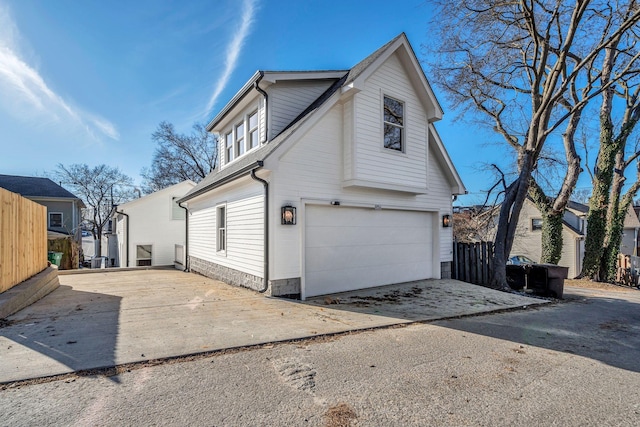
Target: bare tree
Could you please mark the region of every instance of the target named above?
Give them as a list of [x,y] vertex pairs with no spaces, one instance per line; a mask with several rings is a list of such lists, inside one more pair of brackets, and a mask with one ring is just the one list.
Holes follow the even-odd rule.
[[[89,224],[94,238],[99,240],[103,234],[103,230],[115,205],[128,201],[132,198],[134,189],[132,179],[121,172],[118,168],[110,167],[104,164],[93,167],[83,164],[73,164],[66,166],[59,164],[53,173],[57,180],[61,182],[85,202],[86,207],[82,212],[84,222]],[[97,244],[95,257],[101,256],[101,245]]]
[[[622,191],[626,181],[625,172],[629,166],[637,161],[640,154],[637,145],[631,153],[627,155],[628,142],[640,118],[640,80],[637,75],[629,79],[621,79],[618,83],[619,90],[612,89],[603,95],[600,116],[601,129],[600,136],[600,146],[593,181],[593,195],[590,199],[587,220],[587,235],[585,243],[585,258],[581,275],[596,280],[612,281],[615,276],[615,268],[621,240],[626,213],[640,187],[640,172],[636,170],[636,179],[622,196]],[[622,119],[617,127],[613,118],[613,105],[615,95],[624,105]],[[612,56],[627,54],[623,49],[612,50]]]
[[173,125],[167,122],[161,122],[156,130],[152,135],[152,139],[157,145],[150,169],[143,169],[142,174],[144,181],[144,190],[146,194],[159,190],[188,179],[198,182],[212,172],[217,165],[218,155],[218,142],[214,135],[206,131],[205,127],[200,124],[193,124],[193,132],[189,135],[177,133]]
[[[448,1],[437,0],[438,8],[434,25],[440,31],[433,39],[439,41],[431,61],[435,78],[456,106],[480,112],[492,122],[494,129],[514,151],[519,175],[506,188],[501,206],[494,248],[494,274],[490,286],[497,288],[508,288],[506,281],[506,264],[513,242],[521,209],[528,194],[532,176],[543,148],[550,135],[585,107],[592,99],[615,83],[615,78],[599,86],[588,88],[587,72],[612,42],[632,29],[640,19],[640,12],[634,0],[620,1],[612,9],[607,1],[570,0],[461,0],[453,8]],[[567,103],[572,90],[583,94],[576,103]]]

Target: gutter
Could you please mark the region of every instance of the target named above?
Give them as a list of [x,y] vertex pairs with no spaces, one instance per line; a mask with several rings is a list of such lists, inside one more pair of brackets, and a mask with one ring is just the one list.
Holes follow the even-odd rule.
[[268,111],[269,113],[268,102],[268,94],[258,85],[264,76],[264,71],[259,72],[260,75],[254,83],[254,88],[260,93],[264,96],[265,102],[265,123],[264,127],[265,133],[265,137],[263,143],[269,142],[268,126],[269,122]]
[[255,173],[262,165],[251,170],[250,175],[253,180],[260,182],[263,184],[265,192],[264,215],[264,251],[263,249],[264,257],[264,262],[263,266],[264,270],[264,288],[257,291],[261,293],[266,292],[269,286],[269,218],[268,214],[269,210],[269,183],[265,180],[257,177]]
[[178,206],[185,210],[185,249],[184,258],[185,262],[183,271],[185,272],[189,272],[190,271],[189,266],[189,250],[188,252],[189,244],[189,238],[188,229],[189,231],[188,224],[189,212],[187,207],[182,206],[181,201],[178,205]]
[[129,267],[129,243],[130,245],[129,238],[129,222],[130,220],[129,215],[124,212],[117,211],[117,207],[114,207],[115,212],[122,215],[126,216],[126,233],[125,231],[126,241],[125,251],[126,257],[126,267]]
[[256,168],[260,168],[264,165],[262,159],[255,162],[234,172],[227,176],[222,179],[202,188],[197,191],[182,198],[176,201],[178,204],[183,203],[196,197],[228,183],[236,179],[237,178],[250,173],[252,169]]

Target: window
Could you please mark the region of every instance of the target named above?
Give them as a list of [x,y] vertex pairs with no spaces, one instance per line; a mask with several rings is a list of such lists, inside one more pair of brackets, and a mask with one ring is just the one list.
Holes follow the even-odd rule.
[[178,197],[172,197],[172,220],[185,220],[185,210],[177,204]]
[[259,147],[259,128],[258,109],[247,115],[241,121],[236,123],[229,132],[225,134],[226,163],[230,163],[233,159],[243,155],[250,150]]
[[384,147],[390,149],[400,151],[404,151],[403,141],[404,117],[404,105],[401,101],[385,96],[384,97]]
[[222,252],[226,251],[226,206],[219,206],[216,211],[217,223],[217,251]]
[[63,226],[63,214],[61,213],[56,213],[53,212],[49,213],[49,228],[62,228]]
[[152,266],[152,245],[136,245],[136,266]]
[[258,113],[257,111],[250,115],[248,120],[249,134],[249,149],[252,149],[258,147],[259,143],[258,119]]
[[235,128],[235,132],[236,152],[239,157],[245,153],[245,127],[244,122],[240,122],[242,123],[237,124]]
[[543,222],[541,218],[532,218],[531,223],[531,227],[532,231],[537,231],[542,230],[542,224]]
[[226,146],[226,161],[227,163],[231,162],[234,158],[234,153],[233,136],[232,132],[230,132],[225,136]]

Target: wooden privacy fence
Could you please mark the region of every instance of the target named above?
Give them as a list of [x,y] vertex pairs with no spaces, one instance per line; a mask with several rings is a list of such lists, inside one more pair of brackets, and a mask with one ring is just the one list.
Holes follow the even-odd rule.
[[481,285],[487,285],[491,277],[492,273],[493,242],[462,243],[454,241],[453,248],[453,259],[452,278],[466,282]]
[[19,195],[0,188],[0,293],[5,291],[40,272],[47,267],[47,246],[46,207],[25,198]]

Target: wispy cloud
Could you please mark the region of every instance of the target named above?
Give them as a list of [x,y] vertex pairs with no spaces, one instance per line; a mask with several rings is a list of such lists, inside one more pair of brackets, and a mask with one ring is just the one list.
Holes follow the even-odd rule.
[[222,74],[216,83],[213,92],[207,105],[205,116],[210,115],[215,104],[222,91],[224,90],[235,67],[244,42],[250,32],[254,19],[257,0],[244,0],[241,22],[237,32],[233,36],[230,43],[227,47],[225,61],[224,69]]
[[8,10],[0,4],[0,106],[24,119],[37,120],[58,123],[68,128],[81,128],[93,139],[99,140],[101,134],[116,140],[120,137],[115,126],[107,120],[96,115],[85,112],[76,107],[72,107],[70,103],[52,90],[36,69],[29,65],[20,55],[17,46],[19,32]]

